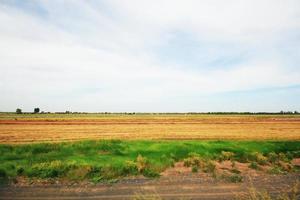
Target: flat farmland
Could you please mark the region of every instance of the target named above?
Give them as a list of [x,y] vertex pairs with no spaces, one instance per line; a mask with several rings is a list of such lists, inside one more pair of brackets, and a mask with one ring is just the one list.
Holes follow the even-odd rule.
[[179,114],[138,114],[134,115],[110,114],[12,114],[0,113],[0,143],[20,143],[43,142],[73,141],[87,139],[122,139],[129,140],[140,139],[195,140],[300,140],[300,115],[217,115],[197,114],[193,115]]

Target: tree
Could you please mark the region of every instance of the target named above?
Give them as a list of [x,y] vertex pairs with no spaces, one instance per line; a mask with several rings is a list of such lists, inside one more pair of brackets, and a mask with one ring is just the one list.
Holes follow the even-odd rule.
[[40,111],[40,109],[38,108],[34,108],[34,113],[39,113]]
[[16,110],[17,115],[18,114],[22,114],[22,109],[18,108]]

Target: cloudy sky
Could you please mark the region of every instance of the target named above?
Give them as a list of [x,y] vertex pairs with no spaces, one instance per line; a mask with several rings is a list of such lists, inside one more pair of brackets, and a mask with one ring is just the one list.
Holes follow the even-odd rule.
[[14,111],[18,106],[25,111],[32,111],[35,106],[47,111],[101,111],[122,112],[126,111],[147,112],[230,111],[261,111],[300,110],[300,0],[294,0],[183,0],[48,0],[0,0],[0,111]]

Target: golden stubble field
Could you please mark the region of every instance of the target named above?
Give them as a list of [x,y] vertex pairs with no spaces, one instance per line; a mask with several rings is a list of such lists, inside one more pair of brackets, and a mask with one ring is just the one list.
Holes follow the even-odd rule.
[[179,115],[155,115],[151,114],[145,115],[118,115],[114,114],[110,115],[92,114],[23,114],[19,115],[2,113],[0,116],[0,143],[25,143],[50,141],[54,142],[63,141],[69,141],[87,139],[171,139],[222,140],[300,140],[300,115],[187,115],[183,114]]

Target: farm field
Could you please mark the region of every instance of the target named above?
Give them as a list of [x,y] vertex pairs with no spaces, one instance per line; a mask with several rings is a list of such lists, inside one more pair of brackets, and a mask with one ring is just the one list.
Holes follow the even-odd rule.
[[[190,199],[231,199],[235,197],[232,193],[247,197],[247,190],[254,185],[274,196],[285,194],[298,198],[298,192],[300,176],[300,115],[243,115],[171,114],[138,114],[132,115],[126,114],[24,114],[0,113],[0,199],[49,199],[53,198],[64,199],[78,199],[85,197],[96,199],[149,199],[149,194],[152,199],[177,199],[183,197]],[[255,195],[260,195],[261,190]],[[141,193],[136,196],[136,191]],[[158,196],[151,197],[154,193]]]
[[179,139],[192,140],[284,140],[300,140],[300,115],[213,115],[197,114],[193,115],[179,114],[162,114],[158,115],[148,114],[124,115],[120,114],[23,114],[18,115],[14,114],[0,113],[0,143],[20,143],[43,142],[49,142],[70,141],[92,139],[165,139],[175,140]]

